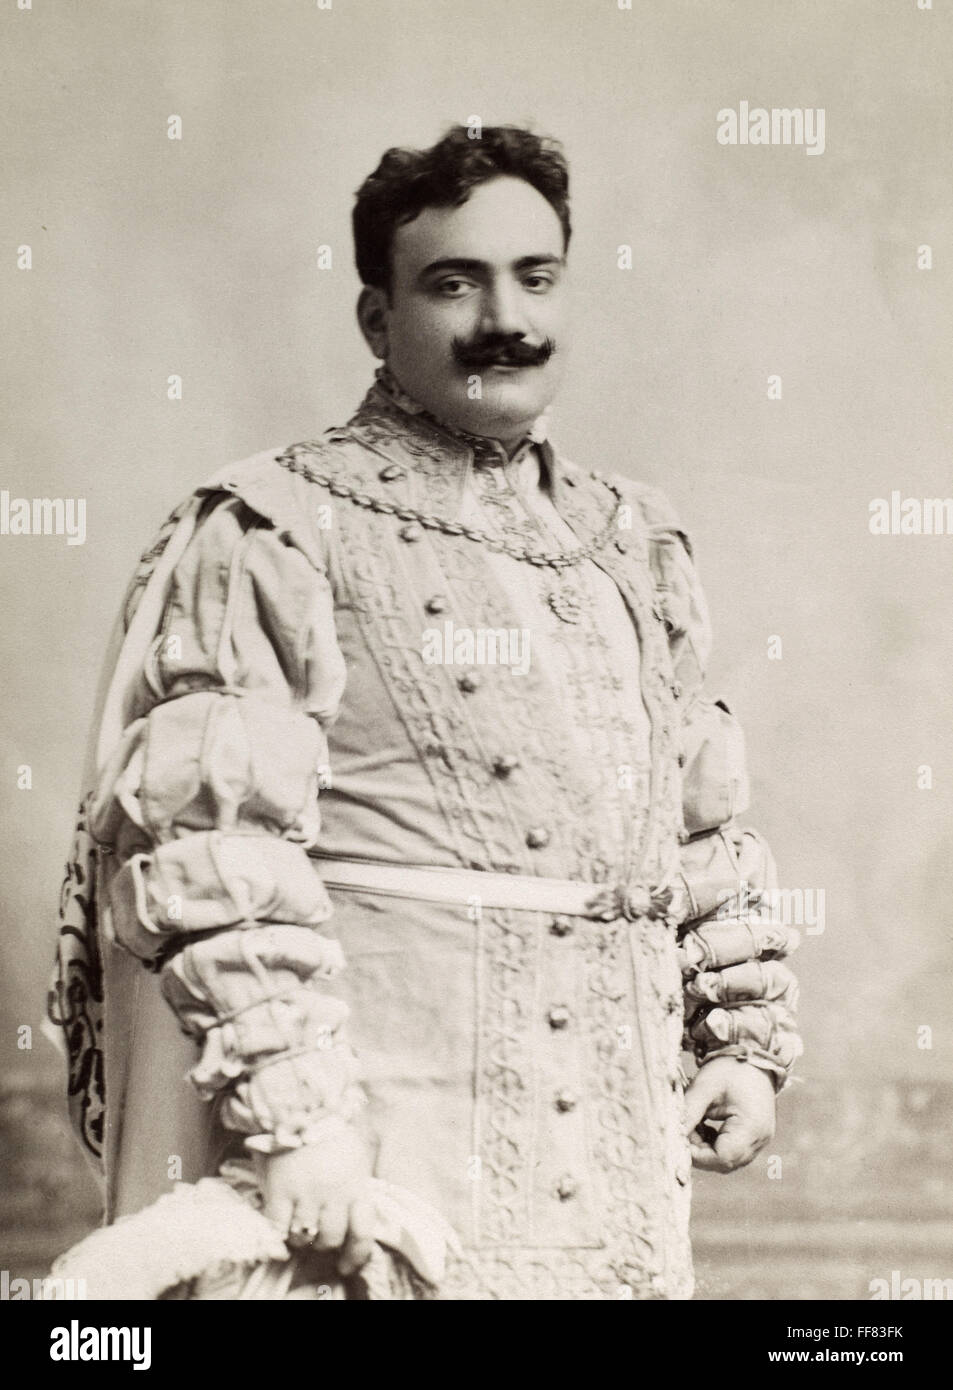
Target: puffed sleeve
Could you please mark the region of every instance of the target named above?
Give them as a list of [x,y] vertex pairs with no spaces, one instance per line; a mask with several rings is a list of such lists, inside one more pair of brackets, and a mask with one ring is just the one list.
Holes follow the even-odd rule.
[[332,593],[326,574],[300,548],[237,497],[219,493],[207,499],[194,533],[174,569],[158,627],[131,693],[123,735],[98,776],[91,811],[91,834],[112,852],[108,894],[114,940],[160,974],[162,992],[201,1054],[191,1078],[204,1098],[220,1098],[222,1122],[245,1135],[248,1146],[269,1152],[306,1142],[329,1115],[351,1118],[363,1099],[345,1029],[347,1010],[327,986],[343,965],[339,944],[320,930],[333,909],[308,851],[319,833],[318,789],[329,774],[326,733],[344,689],[345,671],[334,630]]
[[682,713],[683,814],[685,833],[672,907],[678,926],[685,999],[685,1045],[701,1064],[721,1056],[735,1056],[765,1069],[782,1088],[803,1048],[796,1030],[797,981],[783,960],[800,943],[796,930],[772,920],[771,906],[777,899],[777,872],[770,848],[756,831],[740,827],[737,820],[748,808],[749,790],[742,730],[726,704],[707,693],[704,680],[712,640],[708,612],[688,541],[662,495],[651,492],[642,503],[649,522],[649,548],[659,610],[667,629]]

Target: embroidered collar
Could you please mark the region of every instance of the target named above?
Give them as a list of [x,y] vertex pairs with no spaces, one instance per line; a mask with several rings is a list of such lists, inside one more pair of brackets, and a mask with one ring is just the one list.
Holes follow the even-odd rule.
[[[384,365],[375,370],[375,379],[347,425],[373,446],[382,446],[385,453],[391,441],[413,465],[406,483],[409,504],[453,518],[458,516],[468,484],[475,472],[483,475],[479,491],[504,497],[510,493],[514,500],[519,489],[514,478],[529,449],[537,449],[551,500],[560,516],[584,538],[603,521],[607,500],[603,490],[587,480],[582,486],[582,473],[557,454],[547,436],[545,416],[540,416],[511,460],[498,441],[453,427],[434,417],[422,404],[404,391]],[[490,475],[498,471],[510,486],[490,486]],[[521,504],[523,520],[535,528]]]

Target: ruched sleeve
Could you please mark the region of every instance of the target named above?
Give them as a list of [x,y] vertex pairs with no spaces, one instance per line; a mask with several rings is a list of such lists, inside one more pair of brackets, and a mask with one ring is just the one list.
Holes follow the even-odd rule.
[[738,827],[737,818],[747,810],[749,797],[744,741],[740,727],[725,702],[711,697],[703,685],[712,640],[707,607],[693,561],[690,543],[661,494],[649,493],[643,503],[650,524],[649,546],[659,610],[667,628],[681,711],[684,841],[673,904],[679,932],[685,1003],[685,1045],[701,1064],[720,1056],[734,1056],[767,1070],[779,1088],[784,1085],[802,1048],[796,1029],[797,981],[782,959],[798,946],[799,935],[791,926],[776,922],[777,874],[772,852],[758,832]]
[[332,592],[326,574],[287,537],[235,496],[218,493],[207,499],[192,537],[174,567],[155,635],[132,686],[123,735],[99,773],[91,808],[90,832],[111,854],[108,894],[114,940],[160,974],[163,994],[201,1051],[191,1079],[205,1098],[219,1097],[224,1125],[245,1135],[249,1146],[268,1152],[305,1143],[329,1114],[351,1118],[363,1099],[345,1029],[347,1010],[329,984],[343,965],[339,944],[320,930],[333,909],[308,851],[320,833],[319,790],[328,775],[326,732],[342,696],[346,671],[334,631]]

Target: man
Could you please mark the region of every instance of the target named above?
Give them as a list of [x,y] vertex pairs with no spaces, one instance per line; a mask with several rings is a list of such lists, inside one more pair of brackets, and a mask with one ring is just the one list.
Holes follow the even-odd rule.
[[[64,892],[64,945],[51,1016],[66,1024],[79,1129],[106,1166],[107,1220],[149,1207],[176,1178],[221,1174],[288,1239],[256,1296],[309,1296],[339,1280],[345,1297],[686,1298],[692,1293],[688,1227],[690,1164],[726,1172],[750,1161],[773,1132],[774,1099],[800,1049],[791,1021],[796,986],[781,960],[795,936],[747,910],[775,885],[770,855],[757,834],[734,826],[746,798],[740,739],[728,709],[702,695],[709,628],[686,537],[657,491],[569,464],[544,437],[567,348],[568,175],[559,147],[518,128],[455,129],[429,151],[390,150],[358,193],[354,217],[361,331],[382,367],[353,420],[318,441],[260,455],[218,475],[174,514],[133,583],[102,718],[78,853]],[[203,1269],[178,1270],[178,1296],[223,1296]],[[682,1033],[700,1065],[683,1096]],[[224,1294],[247,1288],[248,1259]]]

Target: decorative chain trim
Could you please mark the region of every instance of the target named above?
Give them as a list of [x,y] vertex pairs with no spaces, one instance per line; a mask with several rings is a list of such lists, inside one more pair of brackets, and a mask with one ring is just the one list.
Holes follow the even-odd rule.
[[588,542],[574,550],[536,551],[509,541],[479,528],[465,525],[379,497],[335,479],[333,475],[306,462],[300,455],[314,452],[309,445],[294,445],[275,459],[280,465],[316,484],[328,488],[332,495],[350,499],[356,505],[383,514],[394,515],[402,521],[415,522],[426,528],[486,545],[489,549],[538,566],[550,566],[558,571],[576,565],[589,558],[608,544],[617,530],[625,501],[619,489],[596,471],[589,473],[593,480],[601,482],[614,497],[616,504],[605,527]]

